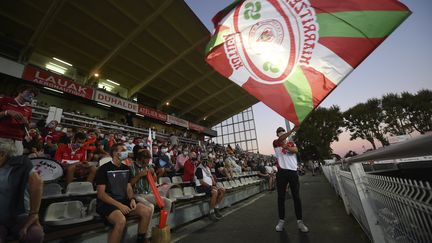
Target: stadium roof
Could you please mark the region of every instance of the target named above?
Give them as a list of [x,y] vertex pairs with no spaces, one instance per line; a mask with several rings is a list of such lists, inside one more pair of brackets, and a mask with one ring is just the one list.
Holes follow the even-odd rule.
[[98,0],[90,1],[43,0],[39,1],[2,1],[0,9],[0,55],[25,63],[35,53],[49,57],[57,57],[70,63],[84,76],[90,77],[95,73],[115,81],[128,90],[129,97],[137,95],[139,100],[145,104],[190,121],[206,126],[212,126],[258,102],[255,98],[227,79],[217,73],[204,62],[204,50],[210,36],[209,32],[184,1],[174,0],[128,0],[118,1]]

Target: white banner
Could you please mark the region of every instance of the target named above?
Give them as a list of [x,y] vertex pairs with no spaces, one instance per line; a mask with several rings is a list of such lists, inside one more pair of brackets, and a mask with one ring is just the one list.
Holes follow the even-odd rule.
[[180,118],[175,117],[170,115],[168,115],[167,118],[167,122],[173,124],[187,128],[189,128],[189,122]]
[[95,101],[103,103],[111,106],[130,111],[136,113],[138,112],[138,104],[109,94],[100,91],[96,91],[94,98]]

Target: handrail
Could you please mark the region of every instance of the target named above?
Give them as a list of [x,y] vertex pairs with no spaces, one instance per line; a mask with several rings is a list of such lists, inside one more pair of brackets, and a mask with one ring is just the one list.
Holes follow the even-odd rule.
[[359,155],[331,163],[332,164],[351,163],[355,163],[368,161],[373,160],[383,160],[398,159],[423,156],[432,155],[432,133],[428,133],[430,134],[425,134],[400,143],[384,147]]

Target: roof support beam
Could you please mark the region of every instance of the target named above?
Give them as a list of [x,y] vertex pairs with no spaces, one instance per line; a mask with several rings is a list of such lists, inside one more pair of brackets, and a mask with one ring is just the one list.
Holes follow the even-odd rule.
[[46,12],[44,16],[34,31],[30,39],[22,50],[19,57],[19,62],[25,62],[30,56],[33,50],[35,49],[39,42],[43,37],[52,22],[53,22],[57,15],[60,11],[66,0],[54,0],[56,1],[52,1],[47,12]]
[[144,80],[140,82],[131,89],[130,89],[129,93],[129,97],[133,96],[136,93],[161,74],[188,54],[205,41],[208,40],[209,37],[206,36],[198,41],[187,49],[185,50],[176,57],[170,61],[164,66],[152,74],[151,76]]
[[181,116],[195,109],[201,105],[207,102],[215,97],[220,94],[231,88],[232,88],[233,84],[234,85],[236,84],[232,82],[230,82],[230,84],[223,88],[217,92],[216,92],[204,99],[203,99],[199,102],[195,103],[195,105],[191,106],[184,110],[179,113],[180,117]]
[[180,89],[169,97],[159,103],[158,108],[160,107],[167,102],[170,102],[175,99],[179,96],[184,93],[191,88],[200,82],[204,80],[213,74],[214,74],[214,70],[212,70],[204,75],[192,81],[191,83],[184,87],[185,88]]
[[212,110],[204,115],[195,122],[198,122],[220,111],[225,109],[226,107],[230,106],[235,103],[244,98],[247,94],[244,94],[240,96],[225,104],[221,106],[216,109]]
[[128,45],[135,39],[138,34],[142,33],[143,29],[144,30],[168,7],[169,7],[172,2],[172,0],[167,0],[155,11],[152,14],[139,24],[139,26],[132,31],[129,35],[125,37],[121,43],[120,43],[111,51],[99,62],[92,68],[90,73],[90,77],[99,70],[115,56],[117,55],[120,50]]

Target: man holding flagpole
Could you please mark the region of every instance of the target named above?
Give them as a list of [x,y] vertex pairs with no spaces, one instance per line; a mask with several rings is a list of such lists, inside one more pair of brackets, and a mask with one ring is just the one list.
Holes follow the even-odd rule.
[[285,220],[285,196],[288,183],[290,188],[293,199],[298,228],[300,231],[305,233],[309,231],[307,226],[304,223],[302,219],[302,209],[299,190],[300,188],[299,179],[297,169],[297,159],[296,154],[298,150],[294,142],[287,140],[291,132],[286,132],[284,128],[280,127],[276,130],[277,139],[272,142],[277,160],[278,171],[276,175],[276,180],[278,200],[278,208],[279,220],[276,226],[276,231],[283,231]]

